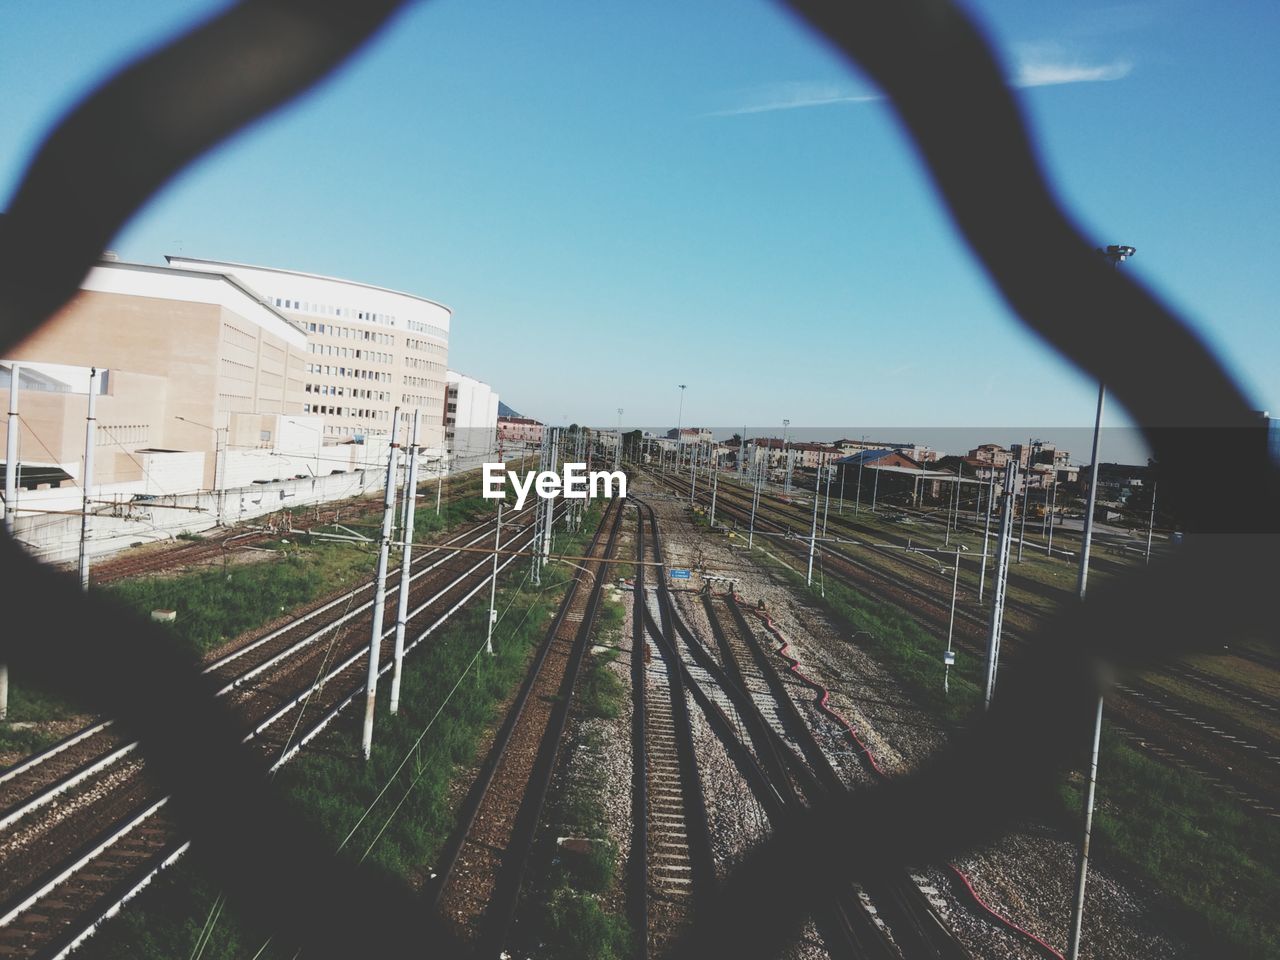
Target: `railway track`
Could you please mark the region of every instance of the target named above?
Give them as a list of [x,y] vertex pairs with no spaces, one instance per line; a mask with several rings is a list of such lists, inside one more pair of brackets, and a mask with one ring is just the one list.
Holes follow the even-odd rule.
[[[101,585],[130,577],[139,576],[225,559],[231,551],[246,548],[279,535],[274,530],[257,527],[246,530],[235,527],[198,539],[171,545],[164,549],[154,549],[139,555],[119,554],[100,561],[91,567],[91,583]],[[381,510],[381,498],[369,497],[356,502],[316,510],[314,515],[318,524],[337,523],[345,511],[349,520],[364,517]]]
[[[716,682],[732,702],[737,724],[686,667],[691,691],[743,771],[771,821],[776,823],[806,807],[831,790],[844,789],[788,695],[778,700],[779,688],[768,675],[767,667],[741,634],[742,622],[727,624],[718,617],[712,600],[707,605],[721,657],[715,658],[679,615],[662,581],[658,592],[674,634],[666,639],[672,658],[680,657],[674,638],[678,635],[693,662]],[[968,954],[925,907],[925,914],[917,914],[923,894],[913,899],[908,890],[878,891],[878,897],[850,885],[849,889],[832,891],[831,903],[815,905],[814,920],[832,957],[909,957],[968,958]],[[656,517],[648,507],[648,518],[657,553],[661,556]]]
[[[167,817],[168,795],[147,779],[137,746],[108,721],[93,725],[0,774],[0,956],[51,957],[64,955],[165,866],[186,851],[186,842]],[[211,692],[226,699],[246,730],[244,739],[271,770],[289,760],[363,692],[372,608],[367,583],[315,608],[302,617],[206,665]],[[410,589],[406,652],[421,643],[488,583],[493,560],[462,550],[469,545],[490,542],[494,525],[486,520],[416,558]],[[504,549],[517,549],[530,543],[535,533],[503,518]],[[383,673],[391,670],[395,614],[393,605],[382,638]],[[503,570],[516,559],[508,557],[498,568]],[[399,596],[389,588],[389,605]]]
[[[1210,708],[1159,689],[1138,677],[1131,679],[1126,690],[1112,697],[1115,707],[1107,713],[1112,724],[1127,729],[1127,740],[1161,759],[1190,769],[1254,812],[1267,816],[1280,816],[1280,809],[1273,800],[1280,785],[1280,744]],[[897,563],[892,571],[849,555],[835,546],[819,542],[816,547],[825,572],[865,594],[903,609],[943,635],[948,627],[950,584],[933,568],[905,569]],[[981,661],[985,654],[989,612],[969,604],[956,604],[956,644],[960,650]],[[791,537],[790,517],[762,502],[755,519],[757,533],[784,533],[770,541],[802,562],[808,561],[808,537]],[[1017,645],[1043,613],[1010,597],[1004,631],[1005,650],[1016,657]],[[747,525],[749,508],[736,500],[737,492],[725,494],[728,484],[719,491],[716,511]],[[676,477],[657,477],[680,493],[688,493],[688,483]]]
[[632,921],[645,958],[663,956],[694,916],[700,899],[715,883],[715,871],[705,799],[696,757],[683,677],[648,628],[646,620],[661,620],[657,588],[648,585],[647,564],[658,560],[652,539],[646,539],[643,513],[638,509],[636,544],[637,563],[634,584],[632,666],[633,693],[634,821],[631,866],[632,887],[630,894]]
[[591,636],[608,565],[598,561],[613,554],[625,507],[623,500],[612,500],[594,534],[584,567],[590,582],[585,586],[582,577],[573,578],[478,774],[460,808],[457,828],[444,848],[426,896],[434,909],[481,956],[499,956],[508,942],[525,870],[557,759],[579,669]]

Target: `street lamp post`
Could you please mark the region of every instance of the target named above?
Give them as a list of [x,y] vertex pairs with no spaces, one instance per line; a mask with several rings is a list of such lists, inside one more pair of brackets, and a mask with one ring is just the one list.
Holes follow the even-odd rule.
[[[1067,960],[1078,960],[1080,947],[1084,902],[1087,879],[1103,710],[1103,699],[1100,694],[1097,700],[1089,766],[1084,799],[1084,819]],[[1083,601],[1086,595],[1089,555],[1098,481],[1100,432],[1106,385],[1100,382],[1092,450],[1091,480],[1087,500],[1078,583],[1079,599]],[[1119,265],[1136,253],[1136,248],[1126,245],[1110,245],[1098,252],[1111,263],[1114,273],[1118,273]]]

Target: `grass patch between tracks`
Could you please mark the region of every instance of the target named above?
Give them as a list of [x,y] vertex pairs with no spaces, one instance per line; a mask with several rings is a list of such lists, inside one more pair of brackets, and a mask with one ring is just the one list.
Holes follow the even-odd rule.
[[[1247,812],[1193,773],[1174,769],[1143,754],[1104,725],[1093,845],[1095,856],[1161,893],[1171,907],[1160,920],[1202,955],[1259,959],[1280,956],[1280,921],[1270,903],[1280,885],[1280,824]],[[950,672],[950,695],[942,692],[944,638],[936,637],[906,612],[827,578],[824,596],[817,577],[812,589],[789,567],[754,550],[752,559],[785,577],[799,593],[811,596],[918,701],[954,729],[981,706],[983,664],[961,650]],[[1079,829],[1081,799],[1079,782],[1062,784],[1058,825],[1072,835]]]
[[[360,760],[358,719],[350,708],[346,719],[278,773],[275,781],[294,805],[299,817],[321,829],[336,848],[351,833],[341,856],[378,864],[416,887],[422,883],[454,825],[451,780],[478,760],[476,753],[485,731],[500,719],[499,708],[523,678],[530,654],[542,637],[574,568],[553,562],[544,572],[540,589],[526,583],[527,562],[518,561],[504,576],[508,582],[497,591],[497,607],[502,617],[494,633],[495,657],[482,653],[488,618],[487,597],[479,595],[406,658],[398,716],[388,715],[389,675],[381,680],[373,755],[367,764]],[[191,955],[217,897],[217,890],[203,877],[196,852],[167,872],[76,952],[92,960],[149,960]],[[242,921],[228,904],[213,927],[200,956],[206,960],[252,957],[267,937]],[[558,534],[555,552],[580,552],[594,531],[599,511],[591,512],[578,535]],[[269,948],[260,959],[288,960],[292,953]],[[374,799],[388,782],[390,787],[376,804]]]

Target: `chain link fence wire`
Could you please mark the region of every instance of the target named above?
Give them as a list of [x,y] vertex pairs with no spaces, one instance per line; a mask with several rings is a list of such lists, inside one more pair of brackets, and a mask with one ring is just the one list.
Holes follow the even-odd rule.
[[[782,826],[735,870],[677,948],[678,958],[778,956],[831,891],[908,866],[941,861],[994,839],[1015,819],[1048,808],[1061,772],[1084,756],[1096,698],[1111,677],[1266,624],[1276,545],[1276,473],[1267,453],[1265,429],[1242,391],[1195,333],[1129,274],[1107,270],[1054,196],[996,56],[969,15],[945,0],[830,2],[791,0],[794,17],[879,83],[968,244],[1014,312],[1055,351],[1106,385],[1144,431],[1172,495],[1188,507],[1186,544],[1174,556],[1092,590],[1088,603],[1055,617],[1004,672],[993,709],[913,775],[835,798]],[[248,921],[274,933],[277,945],[315,957],[461,956],[465,951],[410,889],[384,872],[333,857],[329,841],[297,820],[258,762],[240,747],[237,728],[190,656],[175,651],[158,629],[100,597],[82,595],[73,579],[44,567],[6,536],[0,542],[6,613],[0,652],[16,671],[116,719],[139,740],[151,775],[173,793],[174,816],[201,852],[214,881]],[[390,0],[246,0],[108,78],[56,126],[34,158],[0,223],[0,349],[10,349],[68,302],[109,241],[150,197],[189,163],[267,113],[314,88],[391,21],[403,3]],[[1218,459],[1229,450],[1232,489],[1225,495]]]

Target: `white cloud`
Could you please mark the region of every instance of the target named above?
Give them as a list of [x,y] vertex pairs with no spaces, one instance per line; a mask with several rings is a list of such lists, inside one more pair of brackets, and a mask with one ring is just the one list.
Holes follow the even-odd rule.
[[873,102],[882,99],[879,95],[863,94],[834,84],[815,82],[780,82],[753,89],[747,92],[738,106],[713,112],[708,116],[733,116],[841,104]]
[[1094,63],[1085,62],[1067,55],[1057,45],[1045,44],[1032,45],[1025,44],[1015,47],[1017,67],[1010,83],[1020,88],[1093,82],[1108,82],[1125,78],[1132,70],[1132,63],[1123,59],[1116,59],[1108,62]]
[[[1094,82],[1108,82],[1122,79],[1131,73],[1133,66],[1129,60],[1117,59],[1108,62],[1092,63],[1071,57],[1056,44],[1023,44],[1015,47],[1015,71],[1009,81],[1014,87],[1024,88]],[[884,98],[878,94],[869,94],[833,83],[812,81],[789,81],[767,84],[743,92],[738,105],[704,114],[713,117],[739,116],[805,108],[876,102]]]

